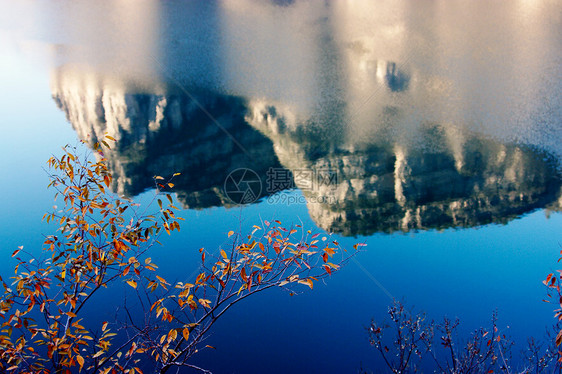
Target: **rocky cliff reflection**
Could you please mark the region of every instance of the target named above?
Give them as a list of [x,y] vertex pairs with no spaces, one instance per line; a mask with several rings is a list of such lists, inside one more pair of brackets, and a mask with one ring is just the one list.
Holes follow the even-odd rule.
[[267,168],[280,166],[274,153],[272,142],[247,124],[244,119],[245,103],[241,98],[204,92],[186,94],[179,90],[161,90],[160,94],[146,93],[126,93],[123,88],[97,86],[82,79],[73,79],[66,75],[59,75],[54,78],[53,98],[66,115],[81,138],[92,144],[107,133],[114,137],[117,143],[107,155],[115,179],[113,189],[120,194],[133,196],[155,186],[153,176],[158,175],[169,176],[177,172],[182,172],[174,181],[179,200],[187,208],[202,208],[232,204],[223,191],[225,178],[230,171],[240,168],[250,168],[265,178]]
[[[317,130],[311,129],[307,135],[306,129],[298,127],[293,131],[285,124],[287,120],[280,111],[262,104],[256,104],[247,118],[250,124],[270,137],[282,165],[291,170],[330,170],[338,175],[338,183],[320,185],[316,188],[303,187],[311,216],[321,228],[347,235],[367,235],[376,232],[388,232],[476,226],[491,223],[504,223],[524,213],[540,208],[559,209],[561,183],[556,158],[536,148],[505,143],[442,124],[423,123],[408,136],[401,132],[393,132],[399,123],[394,122],[397,113],[391,108],[387,108],[386,119],[379,124],[378,137],[354,142],[347,142],[338,137],[339,142],[309,141],[318,136]],[[298,178],[294,183],[299,186]]]
[[397,130],[400,117],[395,108],[385,107],[371,135],[360,140],[342,136],[337,123],[327,126],[308,121],[301,122],[286,108],[258,100],[252,100],[205,91],[186,94],[180,90],[162,89],[161,93],[128,93],[122,89],[90,85],[86,90],[84,80],[70,80],[63,74],[54,79],[53,96],[80,136],[93,141],[107,132],[117,139],[117,145],[108,155],[116,181],[114,188],[120,193],[134,195],[154,186],[152,176],[183,172],[176,184],[177,197],[190,209],[232,204],[223,191],[225,178],[232,170],[243,167],[253,169],[260,175],[265,187],[267,171],[274,168],[296,172],[300,170],[330,170],[337,173],[338,183],[310,188],[295,178],[294,184],[303,190],[311,216],[321,228],[347,235],[474,226],[490,223],[501,223],[538,208],[557,209],[561,185],[555,159],[535,148],[501,142],[444,124],[422,123],[407,134]]

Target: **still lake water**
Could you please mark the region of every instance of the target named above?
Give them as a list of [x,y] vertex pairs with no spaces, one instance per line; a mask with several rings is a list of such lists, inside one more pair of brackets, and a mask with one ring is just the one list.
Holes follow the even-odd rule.
[[[372,318],[382,319],[392,296],[427,312],[431,318],[460,317],[464,333],[488,323],[493,311],[498,310],[500,328],[522,346],[528,336],[540,337],[554,321],[541,281],[558,266],[562,221],[562,186],[560,162],[562,155],[562,7],[561,1],[462,2],[452,1],[282,1],[262,2],[246,0],[229,2],[20,1],[3,4],[0,19],[0,112],[2,116],[0,159],[2,173],[0,230],[3,277],[14,266],[7,258],[19,244],[37,253],[43,236],[54,229],[39,220],[54,204],[43,167],[47,158],[65,144],[110,133],[118,142],[109,156],[116,181],[114,190],[143,202],[151,197],[152,176],[183,172],[175,187],[186,221],[180,233],[169,238],[151,255],[167,278],[187,280],[197,268],[198,247],[219,248],[232,228],[245,230],[267,218],[331,233],[345,248],[362,241],[369,245],[353,262],[322,285],[292,297],[277,290],[240,305],[217,326],[208,343],[218,348],[200,355],[198,363],[218,373],[352,373],[361,366],[376,372],[382,364],[368,343],[364,328]],[[241,167],[255,171],[260,190],[246,189],[249,205],[236,205],[224,190],[228,174]],[[99,309],[95,318],[109,319],[112,311]]]

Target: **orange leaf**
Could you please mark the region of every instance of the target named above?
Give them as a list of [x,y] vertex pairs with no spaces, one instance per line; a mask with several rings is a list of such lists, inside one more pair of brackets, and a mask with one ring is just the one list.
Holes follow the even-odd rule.
[[335,248],[329,248],[327,245],[325,249],[324,248],[325,253],[327,253],[330,257],[335,254]]
[[157,275],[156,274],[156,278],[162,283],[163,283],[167,284],[166,280],[163,278]]
[[128,284],[132,287],[136,289],[137,285],[136,281],[132,280],[128,280],[130,281],[127,281],[127,285]]

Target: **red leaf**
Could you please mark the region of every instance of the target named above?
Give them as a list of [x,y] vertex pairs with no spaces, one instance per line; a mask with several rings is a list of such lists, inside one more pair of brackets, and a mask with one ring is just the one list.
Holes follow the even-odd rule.
[[562,342],[562,330],[561,330],[556,337],[555,342],[557,346],[561,346],[560,345]]

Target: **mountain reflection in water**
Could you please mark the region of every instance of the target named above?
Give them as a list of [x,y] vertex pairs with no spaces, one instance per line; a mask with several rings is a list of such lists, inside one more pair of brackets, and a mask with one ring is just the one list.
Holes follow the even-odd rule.
[[[330,170],[337,174],[337,183],[311,187],[296,177],[291,183],[303,192],[311,216],[321,228],[346,235],[475,226],[491,223],[502,223],[538,208],[560,210],[559,138],[560,86],[545,84],[544,70],[559,74],[560,68],[552,65],[557,22],[546,22],[551,4],[539,9],[493,1],[483,13],[449,4],[421,7],[414,2],[400,1],[382,5],[369,2],[291,2],[283,6],[246,0],[233,5],[229,2],[143,2],[135,5],[135,16],[124,22],[104,18],[107,9],[101,4],[98,12],[88,12],[101,27],[80,29],[81,5],[63,7],[53,16],[53,31],[78,39],[57,48],[58,65],[52,73],[52,95],[81,138],[92,142],[107,132],[118,141],[108,155],[115,178],[114,189],[124,195],[135,195],[154,186],[152,176],[183,173],[175,182],[179,200],[189,209],[233,205],[224,192],[225,177],[235,168],[253,169],[267,186],[267,172],[273,168],[297,174],[303,170]],[[113,11],[127,13],[128,5],[122,5]],[[262,187],[262,198],[272,192]]]
[[[367,235],[372,233],[475,226],[490,223],[501,223],[538,208],[558,209],[561,185],[556,163],[552,156],[536,148],[506,143],[441,124],[422,122],[407,139],[392,131],[399,119],[393,108],[385,108],[378,124],[377,136],[352,141],[342,138],[336,128],[309,122],[296,122],[291,113],[284,113],[283,109],[261,101],[203,91],[187,95],[178,90],[165,90],[161,93],[129,93],[117,90],[99,88],[96,95],[83,95],[80,87],[67,84],[63,76],[57,78],[53,96],[82,139],[94,142],[106,133],[116,138],[117,144],[107,154],[115,179],[114,188],[119,194],[134,195],[154,186],[153,176],[183,172],[175,181],[174,190],[186,208],[203,208],[233,204],[224,193],[225,177],[237,168],[250,168],[262,177],[262,185],[267,186],[267,170],[283,168],[293,175],[301,170],[332,170],[337,176],[337,183],[309,186],[297,179],[291,183],[302,189],[312,218],[321,228],[346,235]],[[268,190],[262,187],[262,197],[268,195]]]

